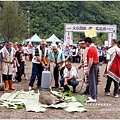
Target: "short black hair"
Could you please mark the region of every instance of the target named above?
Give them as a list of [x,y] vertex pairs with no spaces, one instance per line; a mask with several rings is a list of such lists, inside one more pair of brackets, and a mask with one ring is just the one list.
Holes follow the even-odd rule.
[[71,63],[71,61],[69,60],[65,60],[65,64],[66,62]]
[[20,47],[24,45],[20,43],[19,45],[18,43],[18,47]]
[[85,43],[88,42],[88,43],[92,43],[92,39],[89,37],[87,37],[84,39]]
[[111,41],[115,44],[117,44],[117,40],[115,39],[114,39]]
[[120,45],[120,41],[119,41],[116,43]]

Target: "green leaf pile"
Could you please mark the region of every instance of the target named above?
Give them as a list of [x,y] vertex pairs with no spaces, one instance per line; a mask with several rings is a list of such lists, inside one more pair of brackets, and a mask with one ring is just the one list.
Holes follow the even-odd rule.
[[68,92],[61,93],[56,91],[52,91],[53,94],[58,95],[64,97],[65,102],[59,103],[60,104],[51,105],[47,106],[49,105],[41,104],[39,101],[39,96],[40,92],[38,90],[38,93],[34,93],[34,91],[30,91],[26,92],[23,90],[19,91],[15,91],[11,93],[5,93],[1,96],[0,100],[0,104],[1,108],[3,106],[9,109],[21,109],[25,108],[29,113],[29,111],[36,112],[45,112],[47,108],[62,109],[68,112],[86,112],[87,110],[85,109],[86,103],[86,101],[84,97],[79,95],[74,94],[71,92],[70,91]]
[[73,95],[74,94],[70,91],[65,91],[67,92],[63,92],[62,95],[66,97],[72,97]]
[[85,108],[87,106],[86,99],[85,97],[77,94],[72,95],[75,97],[78,102],[80,102]]
[[78,94],[75,94],[70,91],[65,91],[67,92],[63,92],[62,95],[65,97],[70,97],[74,96],[78,102],[80,102],[85,108],[87,106],[86,99],[85,97]]

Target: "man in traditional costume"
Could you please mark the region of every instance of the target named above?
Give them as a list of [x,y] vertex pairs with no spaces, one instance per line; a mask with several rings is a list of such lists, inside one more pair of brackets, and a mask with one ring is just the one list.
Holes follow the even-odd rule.
[[117,45],[117,42],[114,38],[111,43],[111,47],[107,52],[107,58],[108,62],[106,71],[107,75],[107,81],[105,89],[105,95],[109,96],[110,94],[110,89],[112,81],[114,82],[114,91],[113,93],[114,97],[118,98],[119,89],[120,75],[120,66],[119,68],[120,62],[120,48],[117,46],[120,46],[120,40]]
[[52,47],[52,52],[51,50],[50,54],[48,58],[49,62],[48,63],[48,68],[50,66],[50,62],[53,61],[53,65],[54,69],[53,67],[53,73],[55,82],[55,86],[53,87],[58,88],[59,86],[59,71],[62,78],[64,67],[65,69],[64,65],[65,57],[62,51],[60,49],[59,51],[56,44],[53,44]]
[[84,79],[87,85],[86,84],[86,89],[82,94],[86,95],[90,95],[89,90],[88,80],[88,76],[85,75],[86,70],[87,72],[87,66],[88,68],[87,63],[87,57],[88,47],[86,47],[85,42],[84,40],[80,40],[79,43],[81,51],[81,55],[80,66],[77,68],[81,69],[83,67],[84,76],[83,80]]
[[29,90],[31,90],[33,88],[36,76],[37,76],[38,81],[37,84],[37,88],[40,88],[41,86],[41,81],[42,71],[43,71],[45,67],[44,59],[46,56],[47,52],[46,43],[47,45],[46,40],[42,40],[40,43],[39,47],[38,45],[37,48],[35,50],[34,56],[32,60],[32,72],[29,85]]
[[15,58],[14,57],[15,53],[15,49],[11,46],[13,44],[10,42],[6,42],[5,46],[3,47],[1,51],[2,51],[2,58],[3,56],[2,65],[2,78],[4,82],[4,90],[7,91],[10,89],[12,90],[16,90],[15,89],[12,85],[12,65]]

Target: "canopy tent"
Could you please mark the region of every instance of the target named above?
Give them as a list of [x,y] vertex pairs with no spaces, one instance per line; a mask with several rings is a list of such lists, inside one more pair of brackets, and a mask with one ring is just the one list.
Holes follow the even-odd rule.
[[36,33],[35,35],[28,39],[23,42],[27,43],[31,40],[32,43],[40,43],[42,41]]
[[52,36],[47,39],[46,38],[46,42],[50,42],[54,43],[58,42],[56,43],[62,43],[64,42],[60,40],[53,34]]
[[0,40],[0,44],[2,44],[6,42],[4,40]]

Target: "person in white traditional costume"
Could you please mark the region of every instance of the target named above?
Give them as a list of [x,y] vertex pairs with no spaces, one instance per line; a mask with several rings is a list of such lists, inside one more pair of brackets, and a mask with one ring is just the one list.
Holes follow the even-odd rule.
[[3,47],[1,51],[2,51],[2,58],[3,56],[2,65],[2,78],[4,82],[4,90],[7,91],[10,89],[12,90],[16,90],[15,89],[12,84],[12,65],[14,61],[15,57],[14,59],[15,51],[16,50],[12,47],[12,43],[10,42],[6,42],[5,46]]
[[48,68],[50,66],[50,62],[53,61],[54,62],[53,67],[54,65],[53,72],[55,82],[55,86],[54,87],[58,88],[59,86],[59,80],[58,82],[59,76],[59,70],[60,72],[61,77],[63,75],[64,65],[65,57],[62,51],[60,49],[59,51],[56,44],[53,44],[52,47],[52,52],[51,50],[50,54],[48,58],[49,62],[48,63]]

